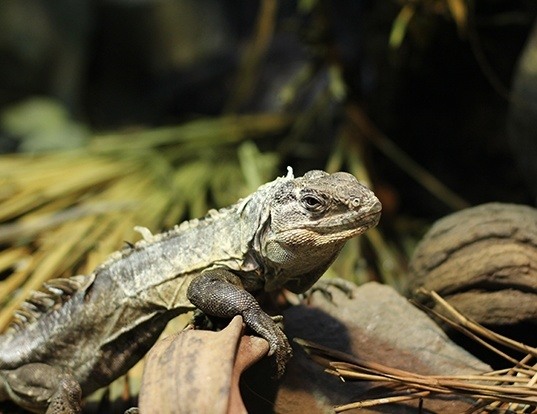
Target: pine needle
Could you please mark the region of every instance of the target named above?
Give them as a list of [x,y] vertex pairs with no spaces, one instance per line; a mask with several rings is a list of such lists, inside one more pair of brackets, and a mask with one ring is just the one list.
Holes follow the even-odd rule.
[[[295,339],[314,360],[326,367],[326,372],[339,377],[344,381],[354,380],[379,382],[386,388],[386,395],[381,398],[370,399],[342,405],[335,408],[336,412],[340,412],[355,408],[369,407],[420,398],[425,399],[439,395],[452,396],[456,398],[468,397],[475,400],[474,407],[467,413],[485,410],[509,410],[513,413],[533,413],[537,406],[537,350],[531,347],[489,330],[461,314],[435,292],[421,291],[442,307],[444,321],[449,320],[452,325],[457,325],[471,333],[473,338],[480,338],[484,341],[492,341],[527,354],[520,360],[507,356],[509,361],[514,361],[515,365],[511,369],[467,375],[425,375],[389,367],[374,361],[365,360],[300,339]],[[434,317],[440,314],[436,311],[426,308]],[[496,349],[492,345],[489,349]]]

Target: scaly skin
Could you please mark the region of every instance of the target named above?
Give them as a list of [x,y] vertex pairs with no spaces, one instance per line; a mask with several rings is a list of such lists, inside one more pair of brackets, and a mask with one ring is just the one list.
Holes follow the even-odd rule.
[[272,318],[262,311],[251,292],[286,288],[297,293],[308,290],[333,261],[346,241],[376,225],[380,217],[381,206],[376,197],[350,174],[312,171],[297,179],[290,174],[262,186],[250,196],[225,209],[210,212],[204,219],[187,222],[167,232],[152,236],[147,229],[139,229],[145,239],[114,254],[90,275],[50,281],[44,290],[28,300],[10,330],[0,337],[0,401],[9,399],[32,412],[54,414],[80,413],[80,398],[109,383],[129,370],[152,346],[170,319],[195,307],[210,315],[230,318],[240,313],[248,326],[269,342],[271,355],[275,355],[277,374],[281,375],[291,354],[291,348],[284,334]]

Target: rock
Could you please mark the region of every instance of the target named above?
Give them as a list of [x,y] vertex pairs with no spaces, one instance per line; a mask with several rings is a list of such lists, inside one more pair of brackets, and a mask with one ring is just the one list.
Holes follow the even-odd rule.
[[[430,319],[390,287],[374,283],[369,283],[359,287],[349,284],[352,299],[338,289],[330,288],[333,300],[331,301],[321,293],[314,293],[308,306],[302,305],[289,308],[284,314],[286,333],[291,338],[297,337],[309,340],[328,347],[389,366],[423,374],[458,374],[482,372],[491,368],[451,342],[443,331]],[[275,393],[274,406],[260,400],[255,407],[255,412],[302,413],[314,413],[333,412],[332,406],[384,395],[387,391],[379,390],[378,384],[367,382],[342,382],[336,377],[325,373],[322,367],[307,357],[302,349],[295,346],[294,354],[283,382],[278,389],[268,391],[263,380],[263,373],[256,364],[248,378],[248,389],[252,395],[258,393],[265,399],[271,399],[271,393]],[[428,399],[424,403],[424,411],[443,413],[463,412],[470,406],[468,402],[456,399]],[[380,406],[370,410],[362,409],[359,413],[416,413],[417,400],[403,404]]]
[[534,329],[537,324],[537,209],[522,205],[489,203],[452,214],[436,222],[418,245],[411,260],[409,273],[411,293],[417,300],[416,290],[421,287],[438,293],[465,315],[488,327],[510,335],[521,341],[535,341]]

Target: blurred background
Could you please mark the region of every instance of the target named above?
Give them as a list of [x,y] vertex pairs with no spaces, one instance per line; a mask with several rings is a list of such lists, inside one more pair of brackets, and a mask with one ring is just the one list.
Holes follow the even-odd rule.
[[2,152],[35,152],[84,146],[94,134],[113,131],[142,130],[234,114],[289,114],[289,126],[256,146],[279,153],[278,174],[290,163],[298,170],[324,167],[347,123],[351,124],[346,133],[366,151],[367,170],[397,211],[431,218],[451,211],[462,200],[438,200],[411,175],[410,166],[371,135],[381,134],[470,205],[490,200],[533,202],[537,193],[536,168],[530,157],[537,153],[523,122],[531,123],[534,93],[531,31],[537,8],[532,0],[505,0],[321,1],[113,0],[3,1],[0,6],[0,148]]

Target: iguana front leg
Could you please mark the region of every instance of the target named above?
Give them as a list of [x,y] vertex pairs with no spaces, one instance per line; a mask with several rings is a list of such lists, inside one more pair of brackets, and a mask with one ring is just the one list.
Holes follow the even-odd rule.
[[187,292],[188,300],[206,314],[218,317],[231,318],[237,315],[241,315],[245,323],[254,331],[269,342],[269,356],[275,354],[277,374],[279,378],[283,373],[287,362],[292,355],[292,351],[286,336],[274,320],[262,310],[255,298],[243,288],[239,277],[226,269],[213,269],[205,271],[191,282]]
[[70,374],[63,372],[52,366],[42,363],[30,363],[12,370],[0,370],[0,394],[6,394],[14,402],[24,408],[36,413],[57,414],[77,414],[81,412],[81,389],[79,384]]

